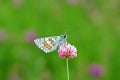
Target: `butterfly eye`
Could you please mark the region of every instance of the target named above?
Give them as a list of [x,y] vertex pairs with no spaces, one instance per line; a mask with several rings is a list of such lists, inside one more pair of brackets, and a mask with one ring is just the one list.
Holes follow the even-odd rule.
[[65,38],[67,38],[67,35],[62,36]]
[[63,37],[66,38],[66,35]]
[[63,39],[66,39],[67,37],[67,35],[65,34],[63,35],[61,35],[62,40]]

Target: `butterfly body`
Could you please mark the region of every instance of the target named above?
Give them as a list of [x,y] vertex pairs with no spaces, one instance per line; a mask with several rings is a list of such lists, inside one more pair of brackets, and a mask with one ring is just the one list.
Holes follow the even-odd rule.
[[60,36],[47,37],[34,40],[35,44],[42,50],[46,53],[52,52],[52,51],[56,50],[58,46],[64,42],[65,42],[65,41],[67,37],[67,35],[65,34]]

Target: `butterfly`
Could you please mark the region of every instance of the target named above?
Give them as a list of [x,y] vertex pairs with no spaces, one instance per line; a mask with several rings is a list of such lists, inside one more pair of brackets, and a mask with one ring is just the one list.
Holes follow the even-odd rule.
[[36,39],[34,41],[37,46],[46,53],[48,53],[53,51],[57,49],[59,45],[63,44],[61,43],[66,43],[67,35],[65,34],[58,36],[47,37]]

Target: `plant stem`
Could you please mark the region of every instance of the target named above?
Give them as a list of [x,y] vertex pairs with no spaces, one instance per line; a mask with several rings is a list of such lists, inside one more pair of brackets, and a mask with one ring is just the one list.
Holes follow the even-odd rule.
[[68,62],[68,58],[67,57],[66,62],[67,74],[67,80],[69,80],[69,67]]

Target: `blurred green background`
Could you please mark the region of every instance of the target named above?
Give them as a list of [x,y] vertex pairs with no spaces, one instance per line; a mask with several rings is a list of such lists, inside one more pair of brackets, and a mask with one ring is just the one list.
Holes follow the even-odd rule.
[[[78,53],[77,51],[78,57],[69,60],[70,74],[70,80],[120,80],[120,0],[0,0],[0,80],[66,80],[66,65],[64,59],[59,58],[58,54],[58,50],[55,51],[49,54],[45,54],[34,44],[33,40],[37,38],[51,36],[57,36],[62,34],[67,33],[68,37],[67,41],[77,47]],[[91,66],[95,65],[99,66],[97,72],[91,72]],[[94,75],[98,73],[98,76]]]

